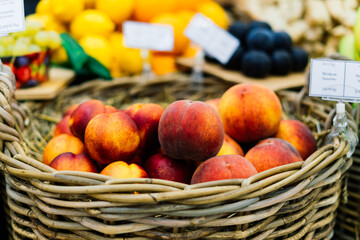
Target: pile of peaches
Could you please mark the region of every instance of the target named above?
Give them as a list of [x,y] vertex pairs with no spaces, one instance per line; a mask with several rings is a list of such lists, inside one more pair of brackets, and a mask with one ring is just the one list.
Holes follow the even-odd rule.
[[125,109],[117,109],[98,100],[92,99],[78,105],[71,106],[65,113],[61,121],[56,125],[53,136],[46,146],[43,153],[43,162],[58,170],[68,170],[94,172],[117,178],[156,178],[190,184],[233,178],[247,178],[263,171],[286,164],[303,161],[317,149],[317,144],[311,131],[305,124],[297,120],[282,120],[282,107],[278,96],[271,90],[259,84],[239,84],[230,88],[219,98],[206,101],[179,100],[171,103],[166,109],[155,103],[136,103]]

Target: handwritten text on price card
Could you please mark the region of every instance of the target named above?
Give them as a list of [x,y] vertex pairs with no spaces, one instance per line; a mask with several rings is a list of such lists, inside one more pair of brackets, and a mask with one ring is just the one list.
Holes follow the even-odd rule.
[[0,35],[7,35],[8,33],[21,31],[25,30],[24,4],[24,0],[0,0]]

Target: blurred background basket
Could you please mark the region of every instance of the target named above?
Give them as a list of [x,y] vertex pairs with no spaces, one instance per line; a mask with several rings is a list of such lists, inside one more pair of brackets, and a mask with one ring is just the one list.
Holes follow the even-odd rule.
[[[7,192],[3,207],[6,211],[9,225],[9,235],[15,239],[171,239],[330,239],[333,235],[336,213],[344,188],[344,177],[353,160],[346,157],[350,145],[343,139],[337,137],[332,145],[323,145],[323,138],[329,131],[329,117],[334,107],[331,102],[326,102],[290,91],[278,92],[283,105],[284,117],[295,117],[307,124],[314,133],[320,148],[302,163],[295,163],[271,169],[244,180],[234,179],[191,185],[155,179],[115,179],[98,174],[78,172],[58,172],[39,161],[44,147],[51,136],[55,124],[68,106],[93,98],[99,99],[118,108],[123,108],[135,102],[154,102],[165,106],[178,99],[204,100],[221,96],[230,86],[222,81],[211,79],[205,79],[204,88],[200,90],[192,88],[189,76],[178,74],[146,81],[138,77],[116,79],[110,82],[94,81],[67,89],[52,102],[28,102],[18,105],[14,99],[10,84],[0,80],[0,114],[2,121],[0,128],[1,145],[0,166],[4,177],[1,191]],[[357,126],[351,115],[351,107],[347,105],[350,126],[356,130]]]

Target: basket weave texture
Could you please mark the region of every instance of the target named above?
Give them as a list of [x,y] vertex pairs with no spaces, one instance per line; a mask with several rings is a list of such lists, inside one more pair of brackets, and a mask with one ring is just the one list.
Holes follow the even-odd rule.
[[[324,145],[322,141],[330,122],[329,117],[333,108],[332,104],[307,97],[300,97],[299,93],[287,91],[279,92],[285,115],[289,117],[296,117],[305,123],[313,130],[320,148],[302,163],[295,163],[275,168],[258,174],[245,180],[234,179],[191,185],[156,179],[115,179],[98,174],[78,172],[58,172],[39,161],[44,146],[51,136],[52,130],[62,111],[72,104],[94,98],[99,99],[118,108],[123,108],[135,102],[155,102],[165,106],[176,99],[204,100],[221,96],[229,87],[226,83],[211,79],[205,79],[205,87],[201,90],[192,90],[189,77],[182,75],[173,75],[144,82],[137,78],[125,78],[109,82],[95,81],[67,89],[54,101],[43,103],[29,102],[19,105],[13,98],[13,92],[3,78],[0,82],[0,136],[1,140],[0,167],[4,176],[3,189],[6,193],[6,198],[3,206],[8,215],[9,233],[13,239],[105,239],[225,239],[328,239],[332,238],[336,212],[343,190],[342,178],[353,161],[345,156],[350,147],[345,140],[337,137],[332,145]],[[357,128],[354,120],[348,115],[352,127]]]

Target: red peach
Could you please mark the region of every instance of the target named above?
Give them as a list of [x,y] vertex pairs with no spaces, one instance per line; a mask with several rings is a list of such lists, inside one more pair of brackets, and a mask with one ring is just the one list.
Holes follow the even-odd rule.
[[317,143],[310,129],[303,123],[297,120],[281,120],[279,128],[275,136],[276,138],[280,138],[285,140],[292,144],[297,150],[303,159],[307,159],[311,154],[317,150]]
[[222,146],[220,150],[217,155],[217,156],[224,155],[239,155],[244,156],[244,154],[243,150],[240,145],[229,136],[226,133],[224,136],[224,141]]
[[78,171],[89,172],[98,173],[98,170],[96,165],[95,162],[90,159],[85,153],[75,154],[74,154],[70,152],[66,152],[59,155],[50,163],[50,167],[51,167],[59,171],[67,170],[72,171]]
[[55,137],[61,134],[67,134],[73,136],[73,135],[70,129],[69,124],[70,119],[70,115],[67,115],[63,117],[62,120],[57,123],[54,130],[53,137]]
[[135,154],[139,145],[140,139],[137,126],[131,118],[126,114],[122,112],[116,112],[109,114],[103,113],[96,116],[90,120],[86,128],[84,142],[89,155],[94,160],[102,164],[108,164],[115,161],[129,161]]
[[237,178],[241,179],[245,179],[257,174],[255,167],[245,158],[239,155],[221,155],[223,156],[218,156],[210,158],[201,164],[195,171],[193,175],[191,180],[191,184],[220,180]]
[[110,105],[106,105],[105,108],[105,113],[113,113],[118,111],[116,108]]
[[226,133],[239,142],[245,142],[245,143],[257,141],[273,135],[277,132],[280,122],[282,113],[282,109],[280,101],[276,94],[271,90],[266,87],[259,84],[237,84],[226,91],[221,98],[219,108],[219,112],[223,122]]
[[81,140],[74,136],[72,136],[65,134],[61,134],[51,139],[46,146],[43,153],[43,158],[42,162],[45,164],[49,165],[54,158],[61,154],[66,152],[70,152],[75,154],[84,153],[86,152],[84,145]]
[[169,157],[163,154],[159,153],[150,157],[145,163],[144,168],[150,178],[154,178],[161,179],[178,182],[189,184],[192,174],[191,167],[186,161],[182,160],[176,160]]
[[81,104],[75,109],[71,115],[70,122],[69,121],[70,128],[72,132],[74,135],[82,140],[84,140],[84,136],[86,127],[90,120],[97,115],[106,111],[105,105],[100,101],[98,100],[92,99]]
[[72,105],[69,107],[68,107],[63,116],[66,117],[64,116],[71,115],[75,109],[80,105],[78,104],[74,104]]
[[140,144],[139,148],[142,150],[152,150],[157,149],[160,145],[158,138],[158,128],[160,119],[164,111],[163,107],[157,104],[151,103],[147,103],[145,104],[141,103],[137,103],[128,107],[125,112],[131,117],[136,124],[139,130],[140,138]]
[[120,179],[123,178],[147,178],[148,176],[144,169],[139,166],[136,164],[131,164],[129,165],[125,162],[121,161],[118,161],[111,163],[104,168],[100,173],[101,174]]
[[220,100],[222,99],[218,98],[214,98],[216,99],[211,99],[204,102],[206,103],[213,107],[218,113],[219,111]]
[[279,166],[291,163],[304,161],[303,160],[300,155],[294,147],[288,142],[282,139],[276,138],[269,138],[259,142],[259,143],[252,148],[246,153],[245,158],[249,160],[255,167],[258,172],[260,172]]
[[166,155],[176,159],[188,159],[200,161],[203,161],[217,154],[222,146],[224,139],[224,129],[219,115],[214,108],[204,102],[185,100],[179,100],[169,105],[164,112],[160,120],[158,132],[160,144]]

